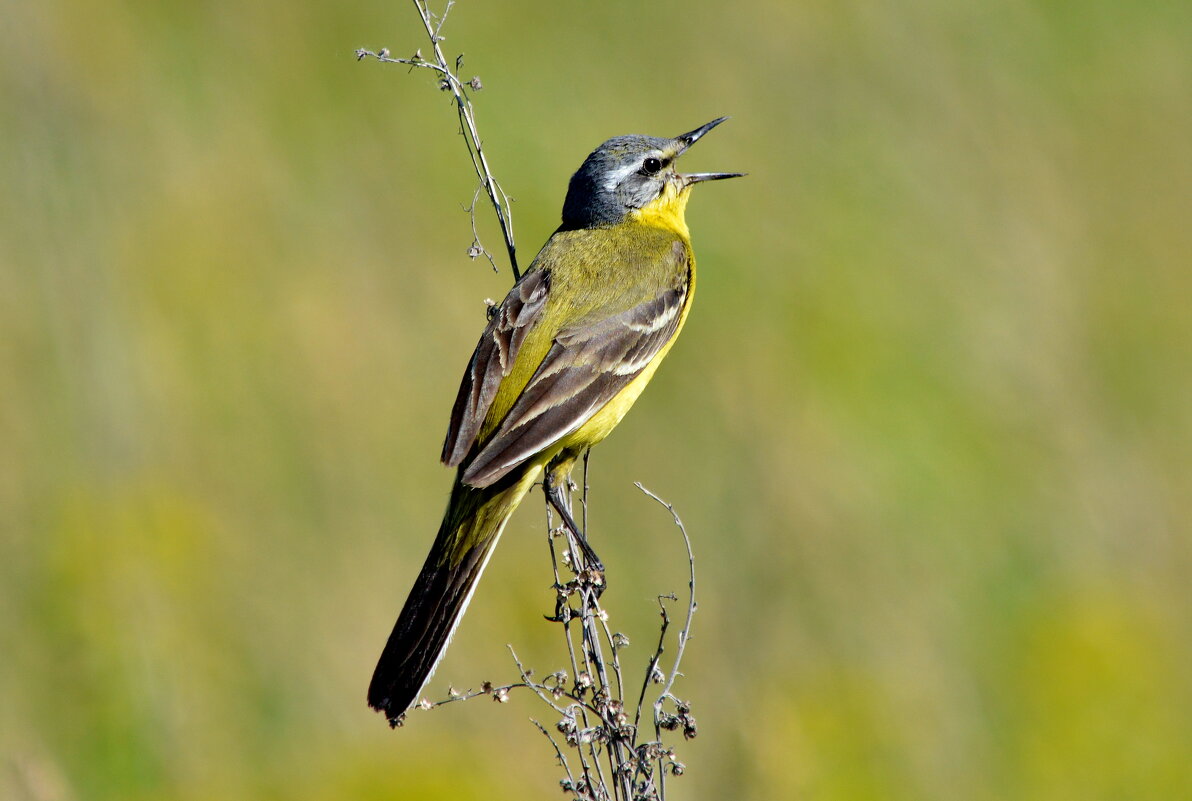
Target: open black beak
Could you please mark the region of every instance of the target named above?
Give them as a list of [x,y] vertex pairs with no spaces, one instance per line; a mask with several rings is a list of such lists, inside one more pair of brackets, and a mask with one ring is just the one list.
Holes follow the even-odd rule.
[[[675,137],[676,141],[680,143],[680,147],[675,155],[680,155],[712,129],[728,119],[727,115],[713,120],[692,131]],[[724,179],[743,176],[745,173],[696,173],[694,174],[683,174],[679,176],[685,185],[689,185],[699,182]]]
[[696,173],[694,174],[684,174],[681,176],[687,185],[693,184],[698,182],[718,180],[745,176],[745,173]]
[[680,154],[711,130],[728,119],[726,115],[711,121],[690,132],[674,137],[679,141],[683,143],[682,148],[679,152]]

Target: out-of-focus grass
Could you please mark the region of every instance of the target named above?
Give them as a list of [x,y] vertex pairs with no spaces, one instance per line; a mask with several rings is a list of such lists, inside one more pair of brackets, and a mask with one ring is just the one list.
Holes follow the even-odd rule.
[[[1192,9],[1185,2],[997,3],[976,7],[929,0],[911,4],[655,3],[456,5],[446,42],[489,87],[477,97],[486,144],[514,206],[524,261],[553,228],[567,177],[591,147],[615,133],[675,134],[725,112],[734,118],[689,156],[695,168],[745,170],[749,178],[701,190],[689,210],[701,267],[699,299],[683,338],[641,403],[593,459],[595,537],[614,577],[606,601],[639,644],[651,639],[654,594],[681,588],[684,565],[667,517],[629,485],[636,478],[678,505],[695,539],[702,601],[681,692],[695,700],[702,736],[680,750],[691,771],[674,789],[690,798],[1170,799],[1192,795],[1192,464],[1192,147]],[[539,734],[523,722],[533,704],[451,706],[392,734],[362,703],[369,670],[436,526],[449,479],[434,458],[459,374],[484,318],[481,298],[501,296],[509,280],[465,259],[470,181],[449,104],[425,76],[352,61],[357,45],[411,52],[422,44],[413,11],[402,4],[63,3],[9,8],[0,44],[0,646],[0,796],[43,799],[278,799],[550,796],[557,771]],[[542,671],[559,667],[553,631],[539,620],[551,601],[537,502],[512,523],[435,686],[512,676],[504,642]]]

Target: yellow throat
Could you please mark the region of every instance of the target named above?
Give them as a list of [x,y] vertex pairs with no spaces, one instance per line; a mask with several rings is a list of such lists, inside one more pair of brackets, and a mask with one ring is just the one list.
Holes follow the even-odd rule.
[[690,242],[690,234],[685,219],[685,211],[690,195],[690,185],[680,187],[673,181],[667,183],[663,191],[657,198],[641,208],[628,213],[628,219],[652,226],[674,231],[686,241]]

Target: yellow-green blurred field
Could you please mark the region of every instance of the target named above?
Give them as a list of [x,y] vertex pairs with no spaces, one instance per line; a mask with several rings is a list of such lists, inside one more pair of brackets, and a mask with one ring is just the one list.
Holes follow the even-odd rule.
[[[445,48],[485,81],[476,108],[493,167],[511,195],[523,263],[554,228],[568,177],[592,147],[616,133],[677,134],[725,113],[733,116],[687,156],[687,169],[749,171],[749,178],[697,190],[688,214],[701,264],[699,297],[683,337],[640,404],[592,459],[594,539],[613,581],[604,600],[644,661],[657,624],[653,595],[683,588],[682,545],[665,512],[631,486],[636,479],[676,504],[694,538],[701,605],[678,693],[692,700],[702,733],[678,752],[689,773],[671,786],[674,799],[1072,800],[1192,798],[1192,6],[1183,0],[1059,2],[481,2],[460,0],[447,24]],[[484,320],[483,298],[502,296],[510,278],[466,257],[473,183],[450,103],[429,75],[353,59],[358,46],[413,53],[425,36],[408,2],[76,2],[6,3],[0,33],[0,798],[45,801],[561,798],[551,751],[528,717],[552,718],[533,698],[447,706],[394,733],[363,702],[372,666],[437,525],[450,479],[436,459],[459,376]],[[536,496],[514,519],[432,689],[514,679],[506,642],[543,673],[563,666],[551,611],[542,507]]]

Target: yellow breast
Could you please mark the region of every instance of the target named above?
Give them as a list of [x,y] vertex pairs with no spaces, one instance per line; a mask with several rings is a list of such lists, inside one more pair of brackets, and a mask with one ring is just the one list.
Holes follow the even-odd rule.
[[681,332],[692,304],[695,290],[695,258],[691,254],[689,264],[689,282],[686,296],[675,332],[643,370],[583,425],[560,441],[560,450],[580,449],[592,446],[605,438],[619,423],[641,394]]

